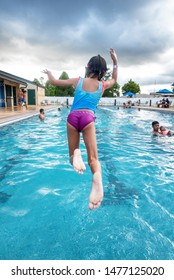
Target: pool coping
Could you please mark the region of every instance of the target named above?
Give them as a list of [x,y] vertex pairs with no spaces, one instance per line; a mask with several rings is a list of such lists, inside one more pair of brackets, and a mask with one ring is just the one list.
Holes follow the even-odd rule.
[[[9,115],[4,116],[0,118],[0,127],[1,127],[15,123],[32,117],[35,116],[39,115],[39,113],[38,109],[33,110],[35,111],[29,112],[22,112],[18,115],[15,114],[15,112],[10,112],[11,116]],[[54,106],[51,107],[47,108],[44,108],[44,110],[48,112],[49,111],[58,108]]]
[[33,113],[35,114],[30,113],[24,116],[18,116],[8,117],[8,121],[7,118],[5,118],[2,120],[0,120],[0,127],[7,126],[5,125],[13,124],[13,123],[21,121],[34,116],[38,115],[38,113]]
[[136,106],[132,106],[131,108],[140,109],[144,110],[153,111],[165,113],[170,113],[174,114],[174,109],[167,108],[149,107]]

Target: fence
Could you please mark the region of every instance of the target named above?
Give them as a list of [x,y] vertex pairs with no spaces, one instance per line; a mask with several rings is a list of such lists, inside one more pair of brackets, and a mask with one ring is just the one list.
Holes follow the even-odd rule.
[[[136,105],[140,102],[140,106],[157,106],[157,101],[161,100],[163,98],[157,97],[152,97],[148,96],[150,97],[141,98],[135,97],[136,98],[119,97],[115,98],[111,98],[103,97],[100,99],[99,106],[122,106],[124,102],[125,103],[127,104],[130,101]],[[50,96],[46,96],[44,101],[41,102],[42,105],[52,104],[62,105],[72,105],[73,99],[75,97]],[[170,97],[169,96],[170,106],[173,106],[174,104],[174,98]]]

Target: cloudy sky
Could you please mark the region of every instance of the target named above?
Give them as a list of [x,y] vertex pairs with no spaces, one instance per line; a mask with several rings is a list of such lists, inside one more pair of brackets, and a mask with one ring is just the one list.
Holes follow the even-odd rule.
[[116,50],[119,62],[119,72],[118,83],[122,86],[131,79],[140,85],[142,93],[165,88],[171,89],[171,84],[174,80],[174,0],[90,0],[86,1],[80,0],[51,0],[47,1],[39,0],[0,0],[0,70],[31,80],[35,78],[46,77],[41,71],[46,68],[50,69],[57,78],[61,75],[62,71],[66,71],[70,77],[83,76],[85,72],[84,68],[90,58],[95,55],[100,54],[106,59],[108,67],[113,67],[109,55],[109,48],[112,47]]

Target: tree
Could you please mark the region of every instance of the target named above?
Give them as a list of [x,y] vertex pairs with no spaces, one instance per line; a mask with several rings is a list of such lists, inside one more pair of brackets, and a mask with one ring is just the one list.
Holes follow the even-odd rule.
[[36,79],[35,77],[33,82],[39,86],[45,86],[45,84],[44,77],[40,77],[39,81],[37,78]]
[[64,80],[70,79],[69,78],[69,77],[67,73],[66,72],[62,72],[62,73],[59,78],[59,79]]
[[51,85],[49,79],[45,84],[45,95],[48,96],[55,96],[55,86]]
[[[73,96],[74,92],[74,88],[71,86],[61,87],[63,86],[59,87],[61,86],[55,86],[55,96]],[[69,77],[67,73],[66,72],[62,72],[62,73],[59,78],[59,79],[64,80],[70,79],[69,78]]]
[[105,90],[103,94],[103,97],[110,97],[119,96],[120,95],[119,91],[120,87],[120,85],[116,82],[113,87],[110,88]]
[[[45,84],[45,92],[46,96],[73,96],[74,92],[74,88],[71,86],[61,87],[63,86],[57,86],[51,85],[49,80],[47,80]],[[62,73],[59,78],[59,79],[64,80],[70,79],[69,78],[69,77],[67,73],[66,72],[62,72]],[[38,79],[37,81],[39,82]],[[43,80],[42,81],[43,83]]]
[[[103,96],[104,97],[111,97],[118,96],[120,95],[119,91],[120,87],[120,85],[116,82],[113,87],[110,88],[105,90]],[[103,78],[104,82],[105,81],[111,78],[112,77],[112,73],[111,71],[107,71],[104,77]]]
[[133,82],[131,78],[128,82],[129,83],[124,84],[123,88],[122,86],[122,91],[123,93],[126,92],[130,91],[136,94],[136,93],[140,93],[140,87],[138,83],[137,85],[134,81]]
[[33,82],[37,85],[39,86],[40,84],[39,80],[36,78],[34,78]]

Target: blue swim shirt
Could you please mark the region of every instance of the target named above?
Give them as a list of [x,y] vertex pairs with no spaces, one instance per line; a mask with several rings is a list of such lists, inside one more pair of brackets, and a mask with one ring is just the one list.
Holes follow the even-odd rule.
[[99,82],[99,85],[97,90],[93,92],[89,93],[83,90],[83,82],[84,78],[80,78],[76,87],[74,95],[74,100],[71,109],[71,111],[81,109],[87,109],[92,110],[95,114],[97,105],[102,95],[102,82]]

